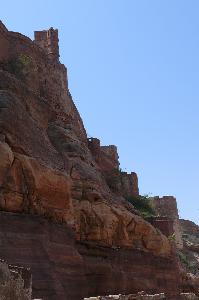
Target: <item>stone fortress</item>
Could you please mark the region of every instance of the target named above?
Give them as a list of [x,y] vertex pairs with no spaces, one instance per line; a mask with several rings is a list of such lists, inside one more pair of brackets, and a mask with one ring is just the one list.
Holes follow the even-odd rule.
[[[174,197],[166,196],[161,198],[155,197],[150,200],[157,216],[145,221],[126,199],[130,197],[139,197],[138,178],[135,172],[129,174],[119,169],[119,159],[116,145],[102,146],[98,138],[88,138],[83,122],[75,105],[68,87],[67,69],[59,60],[58,31],[52,28],[42,31],[36,31],[34,41],[19,33],[11,32],[0,21],[0,210],[0,256],[11,264],[31,268],[32,278],[33,297],[48,300],[81,300],[85,297],[114,294],[135,294],[143,290],[149,294],[164,293],[169,300],[182,299],[180,292],[197,292],[197,288],[184,274],[177,256],[176,246],[181,251],[183,244],[176,201]],[[175,243],[171,242],[168,238],[175,235]],[[18,70],[19,66],[24,68]]]

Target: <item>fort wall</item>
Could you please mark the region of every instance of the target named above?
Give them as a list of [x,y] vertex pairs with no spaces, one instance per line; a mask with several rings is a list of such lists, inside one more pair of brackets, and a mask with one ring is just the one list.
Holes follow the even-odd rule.
[[25,60],[26,66],[23,82],[35,93],[46,100],[56,114],[56,120],[57,124],[67,128],[67,126],[73,126],[79,138],[87,144],[86,133],[83,123],[75,106],[68,88],[67,70],[65,66],[59,62],[59,58],[58,31],[51,28],[49,30],[39,31],[35,32],[35,41],[33,41],[29,38],[19,33],[8,31],[1,21],[0,24],[0,61],[7,63],[14,62],[20,59]]
[[158,196],[151,198],[151,203],[158,217],[167,217],[173,224],[173,234],[175,234],[175,238],[176,244],[179,249],[182,249],[183,247],[183,243],[182,236],[179,219],[177,204],[175,197],[171,196],[163,196],[162,198]]

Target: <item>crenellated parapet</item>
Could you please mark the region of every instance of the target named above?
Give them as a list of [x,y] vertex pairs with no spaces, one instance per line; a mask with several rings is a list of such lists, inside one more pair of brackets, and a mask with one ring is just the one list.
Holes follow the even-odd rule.
[[137,174],[135,172],[131,172],[130,174],[126,172],[121,172],[121,183],[123,194],[125,198],[131,197],[135,197],[139,196],[138,178]]

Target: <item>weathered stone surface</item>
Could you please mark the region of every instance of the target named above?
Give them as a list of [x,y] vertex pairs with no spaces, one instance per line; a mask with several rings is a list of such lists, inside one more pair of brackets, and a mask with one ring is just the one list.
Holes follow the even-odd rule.
[[181,254],[184,259],[182,263],[189,273],[190,272],[199,277],[199,226],[197,225],[193,222],[186,220],[180,220],[181,227],[183,240],[184,246]]
[[153,299],[155,300],[166,299],[166,297],[164,293],[153,295],[147,295],[146,293],[142,292],[141,292],[137,294],[125,295],[115,295],[103,296],[87,298],[83,299],[85,300],[117,300],[115,299],[122,300],[144,300]]
[[113,145],[107,146],[100,146],[100,140],[96,138],[88,138],[88,146],[94,159],[99,166],[102,173],[105,178],[107,183],[109,187],[113,192],[122,196],[126,198],[129,197],[135,197],[139,195],[138,180],[137,173],[133,172],[129,174],[126,172],[122,172],[119,168],[119,156],[117,151],[117,147]]
[[197,297],[194,293],[181,293],[181,299],[184,300],[188,299],[193,300],[198,300],[199,299],[198,295]]
[[76,202],[75,210],[79,220],[79,235],[81,240],[98,242],[105,245],[122,246],[128,246],[132,248],[153,252],[156,255],[167,256],[171,254],[171,246],[166,237],[164,236],[152,226],[148,222],[144,221],[141,217],[134,215],[123,207],[122,205],[111,205],[105,202],[99,201],[91,202],[87,200],[83,200],[77,203]]
[[[35,295],[44,299],[60,299],[79,300],[86,296],[105,294],[105,290],[111,293],[129,293],[143,289],[143,281],[145,290],[152,293],[164,291],[175,295],[179,292],[180,280],[178,263],[169,241],[163,234],[149,223],[136,215],[133,206],[126,201],[124,197],[139,194],[137,176],[134,172],[130,175],[120,172],[116,146],[102,146],[98,143],[93,144],[89,141],[82,121],[69,92],[67,78],[67,70],[59,61],[57,32],[53,29],[35,34],[35,42],[20,34],[7,31],[0,23],[1,58],[0,71],[0,208],[8,213],[0,213],[0,253],[8,262],[30,266],[33,271],[33,290]],[[20,74],[15,70],[9,70],[9,63],[20,59],[27,61],[26,65],[22,65]],[[33,215],[45,216],[47,220],[39,218]],[[63,225],[54,225],[55,221]]]
[[[149,224],[136,216],[123,205],[120,199],[116,202],[117,196],[112,194],[101,174],[99,167],[95,166],[87,144],[79,140],[76,130],[66,128],[57,123],[51,121],[51,116],[55,115],[59,120],[59,113],[55,112],[48,104],[29,91],[27,86],[22,88],[21,83],[11,77],[8,73],[1,72],[2,79],[1,84],[2,88],[0,100],[1,106],[5,108],[0,114],[0,121],[1,129],[12,150],[9,155],[13,152],[15,157],[13,165],[4,183],[0,204],[2,209],[9,211],[27,211],[44,215],[51,217],[55,220],[72,224],[75,216],[75,226],[77,230],[77,237],[81,240],[99,241],[108,245],[126,245],[152,252],[158,255],[170,255],[170,245],[166,238],[162,235]],[[3,167],[1,173],[5,174],[13,158],[8,158],[8,163]],[[68,176],[70,177],[72,186],[72,200],[70,194],[70,185]],[[30,101],[25,100],[24,96],[29,97]],[[73,213],[72,201],[76,212]],[[112,151],[106,150],[107,154]]]
[[4,261],[0,261],[0,299],[5,300],[31,300],[32,289],[31,282],[31,276],[29,270],[22,268],[14,266],[9,265],[5,262]]
[[24,211],[32,213],[36,213],[50,217],[60,222],[66,222],[72,226],[74,223],[74,216],[72,202],[70,194],[70,180],[67,175],[57,170],[51,169],[40,163],[35,159],[20,154],[9,152],[13,160],[12,167],[10,164],[5,177],[4,175],[5,181],[2,185],[2,189],[0,201],[0,206],[3,210],[16,212],[20,211]]
[[151,204],[155,211],[158,217],[167,217],[169,222],[169,220],[171,220],[171,224],[170,224],[173,228],[173,233],[175,236],[175,242],[178,249],[182,249],[183,247],[182,233],[181,230],[179,219],[177,204],[176,199],[172,196],[163,196],[162,198],[160,197],[155,197],[151,198]]
[[33,297],[45,300],[63,300],[67,299],[74,300],[81,300],[85,297],[90,297],[94,295],[113,294],[117,294],[121,293],[125,294],[136,293],[143,289],[147,292],[152,294],[164,291],[173,295],[178,293],[180,283],[178,270],[176,264],[177,262],[173,256],[167,258],[153,255],[151,252],[146,252],[125,247],[105,247],[93,242],[76,242],[73,231],[66,225],[55,224],[42,217],[21,213],[0,212],[0,249],[1,257],[14,265],[22,265],[31,269],[33,281]]
[[0,143],[0,188],[3,185],[8,172],[13,162],[14,158],[12,151],[8,145],[8,144],[1,142]]
[[195,237],[195,238],[199,240],[199,226],[193,222],[188,220],[180,219],[180,223],[183,234],[186,235],[186,234],[191,235],[192,235],[194,239],[194,235]]
[[199,277],[191,273],[186,273],[185,270],[182,276],[182,287],[183,292],[188,293],[192,293],[196,294],[199,299]]
[[[141,293],[129,295],[118,295],[102,296],[87,298],[83,299],[86,300],[117,300],[115,299],[122,300],[148,300],[152,299],[157,300],[164,299],[168,299],[165,295],[164,293],[152,295],[148,295],[144,293],[141,292]],[[178,300],[182,299],[183,300],[189,299],[191,300],[195,300],[199,299],[195,294],[191,293],[181,293],[178,297],[174,299],[174,297],[172,300],[178,299]]]

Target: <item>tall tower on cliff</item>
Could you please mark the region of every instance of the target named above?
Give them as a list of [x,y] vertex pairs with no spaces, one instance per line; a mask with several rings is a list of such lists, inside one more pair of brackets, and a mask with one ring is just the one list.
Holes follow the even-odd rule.
[[34,38],[35,38],[34,42],[39,46],[44,49],[49,56],[50,57],[54,59],[59,60],[59,45],[58,30],[51,27],[49,30],[37,31],[34,32]]

